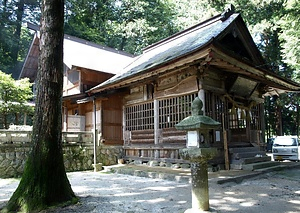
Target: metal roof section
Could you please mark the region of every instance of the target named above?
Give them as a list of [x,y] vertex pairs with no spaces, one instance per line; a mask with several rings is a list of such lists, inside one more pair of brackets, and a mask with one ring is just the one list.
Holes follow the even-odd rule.
[[136,59],[129,65],[125,68],[121,74],[115,76],[90,90],[92,92],[98,91],[101,88],[105,89],[104,87],[122,80],[139,74],[184,56],[196,51],[200,49],[211,41],[215,38],[227,28],[240,14],[233,14],[226,19],[227,20],[222,19],[221,15],[215,17],[207,21],[179,33],[160,42],[155,45],[146,48],[142,55],[136,57]]
[[[75,37],[66,35],[64,37],[64,64],[70,69],[75,66],[77,67],[81,67],[97,71],[114,74],[119,74],[119,71],[123,69],[127,65],[134,59],[134,55],[121,51],[116,50],[112,48],[107,47]],[[23,66],[19,76],[19,78],[29,77],[32,83],[35,80],[38,67],[39,45],[39,27],[35,25],[28,24],[28,28],[36,31]]]
[[36,77],[38,66],[39,45],[39,41],[37,33],[35,33],[30,47],[29,49],[26,57],[22,68],[19,77],[19,79],[23,78],[27,78],[26,77],[30,79],[30,82],[34,82],[34,81]]
[[[188,66],[198,61],[197,63],[201,62],[201,66],[204,65],[215,67],[229,73],[235,73],[258,82],[266,83],[267,87],[264,95],[271,95],[278,94],[289,91],[300,91],[300,84],[288,79],[282,77],[270,71],[263,66],[265,63],[250,34],[240,14],[227,11],[226,12],[167,38],[145,48],[143,54],[137,56],[133,62],[123,69],[121,73],[117,75],[89,90],[88,92],[93,93],[103,92],[103,91],[125,87],[131,84],[141,82],[159,75],[173,69],[176,69],[184,65]],[[238,36],[240,40],[238,45],[243,45],[244,51],[244,55],[240,55],[232,50],[226,50],[222,45],[222,39],[231,34],[234,37]],[[247,58],[244,57],[247,53]]]
[[81,67],[93,70],[100,71],[107,73],[118,74],[120,70],[121,70],[128,64],[133,60],[133,55],[129,54],[110,48],[106,47],[90,42],[77,38],[65,34],[64,41],[64,61],[65,65],[71,69],[72,66]]

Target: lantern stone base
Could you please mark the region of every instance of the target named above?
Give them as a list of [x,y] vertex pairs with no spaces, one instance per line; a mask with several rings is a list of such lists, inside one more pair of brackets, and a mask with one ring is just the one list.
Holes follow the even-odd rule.
[[209,199],[208,176],[208,171],[207,162],[216,154],[217,150],[216,148],[186,148],[179,151],[182,158],[186,160],[190,160],[191,164],[192,189],[192,208],[185,211],[187,213],[197,213],[205,211],[209,211]]

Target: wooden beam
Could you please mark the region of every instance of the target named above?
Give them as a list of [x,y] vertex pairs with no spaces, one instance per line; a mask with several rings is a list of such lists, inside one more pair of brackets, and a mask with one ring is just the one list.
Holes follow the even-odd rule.
[[198,51],[186,56],[184,56],[175,60],[165,64],[159,65],[156,67],[151,68],[142,70],[131,76],[130,76],[123,78],[116,82],[110,83],[112,84],[104,85],[103,87],[92,90],[90,92],[95,93],[100,92],[105,90],[118,88],[130,85],[138,81],[144,81],[148,79],[155,78],[160,75],[170,71],[173,70],[180,69],[182,66],[186,66],[186,64],[190,64],[200,59],[202,59],[206,57],[211,51],[211,50],[212,49],[208,48],[207,49]]
[[286,90],[293,90],[297,91],[300,90],[300,85],[296,85],[296,83],[290,82],[292,83],[288,82],[289,81],[285,79],[282,79],[279,75],[278,77],[273,74],[269,72],[265,72],[258,69],[252,66],[238,60],[230,56],[218,49],[214,47],[212,47],[212,51],[213,55],[214,58],[218,58],[228,62],[229,63],[233,65],[251,73],[271,82],[278,84],[279,87],[282,86],[286,88]]

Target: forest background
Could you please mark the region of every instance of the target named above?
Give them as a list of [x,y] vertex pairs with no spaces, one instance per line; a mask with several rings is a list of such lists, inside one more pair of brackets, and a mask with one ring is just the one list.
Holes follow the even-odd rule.
[[[300,1],[296,0],[167,0],[65,0],[65,33],[70,35],[137,55],[141,53],[143,48],[177,32],[223,12],[227,4],[233,4],[237,12],[241,14],[266,63],[271,71],[289,79],[300,83],[300,15]],[[40,2],[36,0],[0,0],[0,71],[10,74],[17,80],[34,34],[26,28],[25,23],[28,22],[39,25],[40,15]],[[300,109],[299,105],[300,97],[299,93],[290,93],[277,96],[265,98],[265,113],[266,133],[267,137],[285,134],[299,135]]]

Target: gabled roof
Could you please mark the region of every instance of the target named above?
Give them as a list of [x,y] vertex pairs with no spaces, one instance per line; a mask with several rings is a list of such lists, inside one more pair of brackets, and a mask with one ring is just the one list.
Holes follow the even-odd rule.
[[[275,87],[280,87],[284,90],[299,90],[300,86],[294,82],[287,81],[279,76],[266,70],[264,66],[265,63],[250,34],[245,24],[240,15],[230,10],[225,13],[221,14],[161,41],[146,48],[143,53],[135,58],[135,60],[124,69],[121,74],[117,75],[93,88],[88,91],[94,93],[117,88],[125,87],[131,84],[151,78],[182,66],[186,66],[197,63],[201,65],[218,66],[230,72],[234,72],[254,78],[259,81],[267,81]],[[266,78],[267,73],[270,78]]]
[[82,67],[93,70],[100,71],[113,74],[118,74],[120,70],[121,70],[132,61],[134,56],[130,54],[107,47],[100,45],[81,39],[71,36],[65,34],[64,41],[64,63],[67,67],[72,68],[72,66]]
[[[116,74],[132,61],[134,56],[128,53],[120,51],[107,47],[90,42],[82,39],[67,35],[64,35],[64,64],[69,68],[76,67],[80,67],[107,73]],[[39,35],[38,28],[35,28],[36,32],[30,47],[22,69],[19,78],[29,77],[32,82],[35,80],[38,67],[39,43]]]

